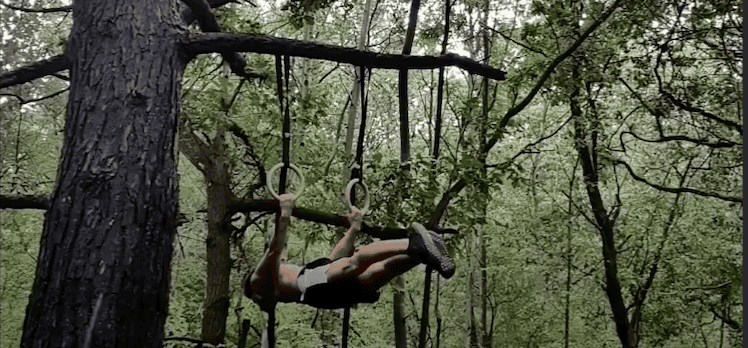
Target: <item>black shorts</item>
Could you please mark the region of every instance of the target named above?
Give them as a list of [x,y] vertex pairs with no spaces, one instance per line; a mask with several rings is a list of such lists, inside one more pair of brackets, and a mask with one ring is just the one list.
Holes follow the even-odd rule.
[[[303,298],[302,303],[318,308],[333,309],[349,307],[354,304],[361,303],[374,303],[379,299],[380,295],[378,291],[365,288],[355,276],[351,276],[320,284],[313,285],[306,289]],[[298,275],[302,275],[306,270],[327,265],[333,262],[328,258],[323,258],[314,261],[304,266]]]

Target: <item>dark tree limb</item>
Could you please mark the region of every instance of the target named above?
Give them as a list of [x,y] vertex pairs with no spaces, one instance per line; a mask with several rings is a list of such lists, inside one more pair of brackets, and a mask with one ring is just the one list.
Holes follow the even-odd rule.
[[710,306],[710,310],[714,315],[716,317],[732,328],[732,329],[737,331],[742,332],[743,328],[743,326],[737,321],[732,318],[726,313],[721,312],[717,310],[716,310],[714,306]]
[[0,5],[1,5],[10,9],[30,13],[45,13],[68,12],[72,12],[72,7],[71,5],[53,8],[39,9],[27,8],[10,5],[0,0]]
[[179,132],[179,151],[183,153],[194,166],[204,174],[205,174],[209,166],[209,161],[208,157],[209,151],[209,145],[204,141],[195,135],[190,126],[186,121],[186,117],[180,117]]
[[689,193],[701,196],[712,197],[722,200],[740,203],[743,203],[743,197],[727,196],[716,193],[703,191],[685,187],[681,188],[676,188],[668,187],[650,182],[646,179],[637,175],[629,164],[621,160],[611,158],[610,160],[615,164],[619,164],[625,166],[632,178],[658,190],[671,193]]
[[27,100],[20,96],[16,94],[8,93],[0,93],[1,96],[7,96],[16,98],[19,102],[22,105],[26,104],[40,101],[52,98],[61,94],[65,92],[69,91],[69,87],[59,91],[43,97],[38,98],[30,99]]
[[63,70],[68,69],[70,62],[63,54],[45,59],[6,73],[0,74],[0,88],[3,88],[28,82],[57,72]]
[[[605,283],[604,287],[611,309],[618,336],[624,348],[636,347],[636,342],[632,342],[630,331],[631,327],[622,293],[620,281],[618,277],[617,251],[615,241],[614,222],[610,217],[604,203],[599,187],[599,174],[593,160],[597,154],[597,148],[587,145],[590,136],[585,133],[582,109],[579,101],[580,87],[576,85],[572,90],[570,97],[570,106],[574,120],[574,129],[575,145],[582,167],[583,179],[594,218],[595,226],[599,231],[602,243],[602,251],[604,262]],[[572,78],[575,82],[580,80],[578,66],[574,65],[572,74]]]
[[[474,74],[487,77],[496,80],[504,80],[506,73],[501,70],[493,68],[457,54],[449,53],[437,57],[433,56],[418,56],[391,54],[383,54],[330,45],[312,43],[289,39],[237,34],[215,33],[206,33],[190,39],[184,46],[187,53],[191,55],[218,52],[246,52],[287,55],[326,60],[373,68],[394,69],[431,69],[448,66],[455,66]],[[37,62],[22,68],[0,75],[0,88],[7,87],[31,81],[35,79],[49,75],[68,68],[70,62],[62,55]],[[248,77],[264,77],[256,74],[244,72],[242,68],[238,75]]]
[[0,195],[0,209],[37,209],[46,210],[49,208],[51,196],[50,194],[38,194],[34,195]]
[[[183,8],[181,12],[181,16],[184,22],[188,25],[197,20],[197,17],[193,11],[193,9],[189,5]],[[232,0],[208,0],[207,3],[210,8],[217,8],[232,2],[236,3],[238,1]]]
[[[664,136],[657,139],[647,139],[641,136],[630,131],[625,131],[620,134],[619,138],[623,137],[624,134],[628,134],[641,141],[652,143],[658,143],[674,141],[684,141],[707,147],[714,148],[727,148],[736,146],[741,144],[730,142],[716,141],[718,142],[711,142],[706,139],[702,139],[692,138],[684,135]],[[625,147],[624,143],[621,139],[621,145]]]
[[499,30],[490,27],[486,27],[486,29],[498,34],[506,40],[509,41],[526,49],[529,51],[542,55],[542,56],[547,58],[546,54],[540,50],[533,48],[528,45],[515,40],[509,36]]
[[721,118],[716,115],[698,107],[690,105],[685,102],[678,99],[673,95],[661,88],[660,93],[669,101],[674,105],[684,110],[689,112],[693,112],[703,116],[709,119],[717,122],[727,126],[741,133],[743,132],[743,127],[739,124],[731,120]]
[[[211,5],[205,0],[183,0],[181,1],[191,8],[192,12],[196,18],[201,29],[205,32],[213,32],[218,33],[222,31],[214,15],[210,10]],[[245,71],[246,63],[243,57],[238,53],[233,50],[227,49],[225,50],[219,51],[220,53],[229,65],[233,73],[239,76],[247,78],[264,78],[265,76],[252,73]]]
[[189,54],[194,55],[232,50],[236,51],[278,55],[286,55],[345,63],[358,66],[364,66],[372,68],[391,69],[433,69],[445,66],[455,66],[477,75],[484,76],[496,80],[504,80],[506,73],[501,70],[479,63],[473,60],[456,54],[450,53],[437,57],[433,56],[419,56],[392,54],[385,54],[332,45],[314,43],[284,38],[243,34],[211,33],[205,33],[194,37],[184,44],[185,51]]
[[255,153],[253,145],[245,131],[234,122],[230,122],[228,130],[235,136],[241,139],[247,149],[246,154],[255,162],[258,172],[259,181],[247,190],[246,194],[251,196],[257,190],[265,186],[266,184],[266,169],[260,157]]
[[[296,206],[293,211],[292,215],[297,218],[313,222],[340,227],[349,227],[349,222],[345,216],[329,213],[307,208]],[[249,200],[239,200],[229,205],[229,215],[239,212],[277,212],[279,208],[278,201],[273,199],[265,199],[259,200],[251,199]],[[397,239],[407,237],[409,230],[404,228],[390,227],[372,226],[364,222],[362,228],[362,232],[381,239]],[[445,228],[445,229],[434,228],[433,231],[442,234],[456,234],[459,232],[454,229]]]

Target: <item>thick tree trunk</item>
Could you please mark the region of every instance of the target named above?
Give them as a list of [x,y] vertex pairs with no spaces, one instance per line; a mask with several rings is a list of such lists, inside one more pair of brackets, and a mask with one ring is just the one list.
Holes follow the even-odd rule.
[[177,213],[176,151],[175,146],[179,106],[179,78],[185,63],[178,51],[178,44],[184,38],[176,1],[153,1],[135,0],[113,2],[92,0],[73,2],[74,23],[66,54],[70,62],[70,90],[62,158],[56,190],[52,198],[43,229],[36,276],[27,309],[21,347],[162,347],[163,326],[167,315],[170,264]]

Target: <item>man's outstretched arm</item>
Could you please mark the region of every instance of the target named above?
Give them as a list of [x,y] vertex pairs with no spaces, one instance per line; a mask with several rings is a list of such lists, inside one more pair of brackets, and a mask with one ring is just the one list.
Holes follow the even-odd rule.
[[253,291],[253,300],[260,305],[261,309],[267,311],[272,309],[277,301],[278,295],[279,271],[283,252],[287,243],[287,229],[290,223],[290,218],[293,210],[294,202],[294,196],[291,194],[284,194],[279,197],[280,213],[276,225],[276,229],[270,240],[268,247],[250,279],[250,285]]
[[362,227],[363,212],[355,207],[351,207],[346,214],[350,224],[350,227],[332,250],[329,258],[334,261],[341,258],[352,256],[354,249],[354,245],[355,239]]

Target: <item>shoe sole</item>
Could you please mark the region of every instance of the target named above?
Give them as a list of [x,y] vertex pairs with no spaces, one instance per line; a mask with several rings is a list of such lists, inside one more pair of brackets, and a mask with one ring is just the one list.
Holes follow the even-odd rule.
[[439,264],[436,270],[446,279],[451,278],[454,274],[455,270],[453,261],[449,256],[446,251],[440,237],[435,233],[427,229],[419,223],[413,221],[412,226],[417,233],[422,237],[425,246],[430,255],[437,260]]

